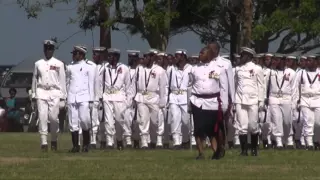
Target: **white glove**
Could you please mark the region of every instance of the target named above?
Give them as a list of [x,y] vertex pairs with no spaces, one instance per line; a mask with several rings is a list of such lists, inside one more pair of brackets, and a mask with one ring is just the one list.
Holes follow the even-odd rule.
[[97,108],[99,107],[99,101],[94,101],[93,104],[94,107]]
[[263,101],[259,101],[258,106],[259,111],[263,111],[265,109],[264,104],[264,102]]
[[224,105],[223,103],[222,107],[223,113],[227,113],[226,112],[228,108],[228,105]]
[[65,101],[64,100],[60,100],[59,104],[59,108],[62,109],[65,107]]

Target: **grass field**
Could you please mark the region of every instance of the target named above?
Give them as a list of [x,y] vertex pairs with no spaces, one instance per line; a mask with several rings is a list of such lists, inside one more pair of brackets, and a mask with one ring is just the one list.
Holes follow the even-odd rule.
[[38,180],[36,179],[47,180],[74,179],[81,180],[102,179],[106,180],[113,179],[213,179],[266,179],[270,180],[279,179],[299,180],[308,179],[320,179],[320,152],[300,150],[291,151],[287,150],[280,151],[268,150],[262,150],[258,157],[238,157],[239,152],[236,150],[227,151],[225,159],[217,161],[210,160],[211,153],[209,150],[205,153],[208,159],[200,161],[193,160],[197,154],[196,151],[184,150],[179,151],[167,150],[141,151],[143,150],[105,151],[96,150],[85,154],[69,154],[67,152],[70,147],[70,139],[69,134],[63,134],[59,143],[59,151],[55,153],[51,152],[45,153],[40,153],[38,134],[32,133],[0,133],[0,180],[6,180],[13,179],[18,180],[23,179]]

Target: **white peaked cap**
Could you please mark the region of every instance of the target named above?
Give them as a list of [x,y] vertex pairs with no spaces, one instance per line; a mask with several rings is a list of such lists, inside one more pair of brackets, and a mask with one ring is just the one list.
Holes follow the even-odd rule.
[[106,48],[104,47],[95,47],[94,46],[93,51],[100,52],[102,52],[106,50]]
[[247,47],[242,47],[241,49],[242,51],[240,52],[246,52],[252,54],[253,56],[257,53],[252,49]]
[[160,56],[166,56],[168,55],[164,52],[161,52],[156,55]]
[[54,47],[55,43],[55,42],[51,40],[44,40],[43,44],[44,42],[44,45],[53,45]]
[[129,55],[138,56],[140,53],[140,51],[138,50],[127,50],[127,52]]
[[148,54],[152,53],[157,55],[160,51],[156,49],[149,49],[149,53],[146,54]]
[[78,51],[82,52],[86,54],[87,52],[87,48],[85,46],[81,45],[76,45],[78,46],[74,46],[74,51]]
[[273,57],[275,55],[271,53],[267,53],[263,55],[266,57]]
[[297,59],[295,56],[289,55],[285,58],[290,59]]
[[199,55],[197,54],[195,54],[190,57],[194,58],[199,58]]
[[275,54],[274,57],[279,58],[283,58],[285,56],[282,54]]
[[233,57],[240,58],[240,55],[238,54],[232,54],[235,56]]
[[187,50],[183,49],[177,49],[175,52],[175,54],[182,54],[186,55],[187,54]]
[[316,55],[308,55],[307,58],[316,58]]
[[300,56],[300,59],[307,59],[307,57],[305,56]]
[[118,49],[114,48],[110,48],[106,51],[108,51],[108,53],[113,53],[120,54],[121,51]]

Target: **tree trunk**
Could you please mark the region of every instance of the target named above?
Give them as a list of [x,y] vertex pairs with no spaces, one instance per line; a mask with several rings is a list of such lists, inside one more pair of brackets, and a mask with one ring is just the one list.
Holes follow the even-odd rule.
[[147,38],[147,40],[149,44],[150,47],[156,49],[160,50],[161,51],[166,51],[166,50],[168,43],[168,37],[166,37],[163,35],[158,35],[158,37]]
[[230,57],[233,61],[233,54],[238,53],[238,43],[239,45],[238,38],[238,32],[240,29],[239,23],[237,21],[237,16],[235,14],[229,13],[230,17],[231,26],[229,34],[230,34]]
[[244,0],[243,3],[244,8],[243,11],[243,23],[242,34],[243,36],[241,46],[251,47],[251,37],[252,29],[253,13],[253,9],[252,0]]
[[[100,46],[102,47],[111,48],[111,34],[110,27],[108,27],[100,26]],[[100,7],[99,11],[100,17],[101,22],[105,22],[108,21],[109,17],[109,14],[110,8],[105,5],[104,1]]]

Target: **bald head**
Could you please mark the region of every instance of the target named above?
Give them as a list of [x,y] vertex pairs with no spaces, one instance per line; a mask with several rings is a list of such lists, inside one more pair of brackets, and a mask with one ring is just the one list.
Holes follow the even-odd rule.
[[199,60],[204,63],[206,63],[211,61],[213,56],[213,52],[212,49],[207,46],[207,47],[202,48],[199,54]]

